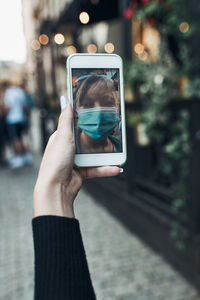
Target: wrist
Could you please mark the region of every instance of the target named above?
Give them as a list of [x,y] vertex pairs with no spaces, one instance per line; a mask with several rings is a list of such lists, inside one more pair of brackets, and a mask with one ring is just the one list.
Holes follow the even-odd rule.
[[46,183],[42,183],[38,181],[35,186],[34,191],[33,197],[34,217],[40,216],[43,215],[54,215],[67,217],[72,218],[75,218],[73,204],[73,200],[68,192],[68,190],[66,186],[60,183],[49,183],[51,182]]

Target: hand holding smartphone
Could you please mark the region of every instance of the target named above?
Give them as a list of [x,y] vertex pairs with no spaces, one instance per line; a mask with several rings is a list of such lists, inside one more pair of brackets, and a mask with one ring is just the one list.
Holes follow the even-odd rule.
[[126,159],[125,119],[124,112],[123,72],[122,71],[122,61],[119,56],[112,54],[72,54],[67,61],[69,99],[72,105],[74,114],[74,132],[76,148],[75,160],[75,164],[80,167],[87,166],[122,165]]

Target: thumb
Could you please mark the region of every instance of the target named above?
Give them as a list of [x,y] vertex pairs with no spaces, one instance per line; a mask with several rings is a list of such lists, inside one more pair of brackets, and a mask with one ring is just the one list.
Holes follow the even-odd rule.
[[62,134],[70,136],[73,135],[72,125],[73,117],[73,113],[71,105],[64,96],[61,96],[60,98],[60,102],[61,108],[62,110],[59,118],[57,131]]

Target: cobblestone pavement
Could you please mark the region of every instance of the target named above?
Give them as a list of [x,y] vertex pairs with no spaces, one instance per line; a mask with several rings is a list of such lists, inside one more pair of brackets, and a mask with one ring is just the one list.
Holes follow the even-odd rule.
[[[195,300],[200,299],[200,297],[195,289],[189,284],[157,254],[156,254],[127,230],[112,216],[102,207],[93,200],[86,192],[82,191],[79,195],[76,201],[76,208],[77,216],[80,221],[85,246],[92,278],[98,300]],[[13,171],[6,169],[0,169],[0,300],[33,300],[33,250],[31,225],[32,211],[32,192],[38,168],[38,162],[33,165],[17,171]]]

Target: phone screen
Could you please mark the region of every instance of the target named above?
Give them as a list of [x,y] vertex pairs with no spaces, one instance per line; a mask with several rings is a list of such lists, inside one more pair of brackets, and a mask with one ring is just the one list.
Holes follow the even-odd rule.
[[91,68],[87,69],[79,68],[72,68],[72,80],[73,96],[74,118],[75,141],[76,147],[76,154],[119,153],[123,152],[122,145],[121,107],[120,94],[120,74],[119,69],[115,68],[116,69],[95,69]]

